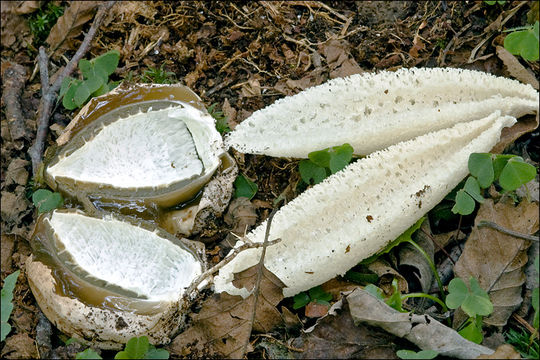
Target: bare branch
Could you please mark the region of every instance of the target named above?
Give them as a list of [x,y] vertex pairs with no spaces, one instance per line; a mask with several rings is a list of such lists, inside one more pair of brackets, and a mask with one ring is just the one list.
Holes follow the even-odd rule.
[[[266,253],[266,250],[269,244],[268,240],[270,231],[271,223],[274,216],[277,211],[277,208],[274,208],[269,217],[267,221],[265,235],[264,240],[262,244],[262,252],[259,261],[257,265],[257,275],[255,284],[251,294],[255,297],[254,298],[253,306],[251,316],[249,323],[250,329],[249,334],[251,334],[256,315],[256,311],[258,302],[260,285],[264,268],[264,261]],[[245,358],[247,350],[249,343],[249,335],[242,348],[242,354],[241,358]]]
[[530,235],[522,233],[503,227],[502,226],[490,221],[484,220],[483,220],[478,223],[477,227],[488,227],[496,230],[504,234],[512,236],[521,239],[533,241],[539,242],[540,240],[538,236]]
[[8,123],[9,132],[12,140],[17,140],[26,136],[26,130],[20,102],[20,96],[26,80],[26,70],[22,65],[13,63],[9,65],[2,75],[3,85],[3,92],[2,96],[6,111],[6,116]]
[[53,85],[49,87],[48,66],[48,60],[44,49],[41,47],[39,52],[38,59],[42,89],[42,97],[38,111],[38,127],[34,144],[30,147],[29,152],[32,162],[32,171],[35,176],[42,159],[52,107],[63,80],[73,72],[79,61],[87,52],[96,33],[109,9],[113,6],[116,1],[108,1],[101,4],[92,24],[79,48],[73,57],[56,80]]
[[[213,274],[217,272],[236,257],[237,254],[247,249],[263,247],[265,243],[255,243],[251,241],[247,238],[243,238],[244,244],[238,247],[233,249],[233,252],[226,257],[212,268],[204,272],[196,279],[195,279],[185,291],[183,296],[188,296],[198,289],[198,287],[203,281],[207,279]],[[267,242],[266,247],[274,245],[280,242],[282,239],[275,239]]]

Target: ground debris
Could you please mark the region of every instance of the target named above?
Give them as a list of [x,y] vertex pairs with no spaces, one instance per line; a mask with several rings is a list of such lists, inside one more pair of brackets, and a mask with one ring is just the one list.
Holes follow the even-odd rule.
[[[465,245],[464,251],[456,264],[454,270],[457,277],[468,280],[470,276],[474,276],[479,282],[480,286],[487,291],[494,306],[494,311],[490,316],[484,319],[484,323],[496,326],[504,326],[511,315],[520,305],[522,301],[522,286],[525,282],[524,267],[528,260],[527,249],[531,246],[531,242],[513,237],[502,233],[494,229],[483,227],[479,228],[478,223],[483,220],[491,221],[505,228],[527,234],[532,234],[539,230],[538,215],[538,203],[521,202],[516,208],[512,202],[504,201],[494,204],[490,198],[481,205],[475,221],[475,226]],[[457,310],[454,319],[454,324],[458,326],[463,320],[464,315]]]

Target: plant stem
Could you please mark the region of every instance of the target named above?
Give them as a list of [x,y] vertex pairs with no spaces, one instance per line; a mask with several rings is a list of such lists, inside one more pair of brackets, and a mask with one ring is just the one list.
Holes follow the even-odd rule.
[[441,295],[441,297],[443,301],[445,300],[445,296],[443,288],[443,285],[436,268],[433,262],[426,252],[415,242],[411,239],[407,240],[407,242],[411,244],[413,246],[424,256],[428,263],[437,281]]
[[509,235],[518,238],[537,242],[540,241],[540,239],[536,236],[522,233],[503,227],[502,226],[490,221],[485,220],[481,220],[477,225],[478,228],[483,227],[488,227],[496,230],[507,235]]
[[444,302],[437,298],[431,295],[424,293],[412,293],[408,294],[402,295],[402,300],[404,300],[408,298],[418,297],[422,297],[430,299],[438,303],[442,308],[445,313],[446,311],[447,313],[448,309]]

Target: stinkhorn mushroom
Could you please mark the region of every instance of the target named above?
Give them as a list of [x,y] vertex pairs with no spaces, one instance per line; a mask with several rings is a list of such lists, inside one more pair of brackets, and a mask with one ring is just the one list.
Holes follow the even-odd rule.
[[[450,128],[429,133],[391,146],[359,160],[304,192],[280,209],[274,216],[269,235],[269,240],[280,238],[281,242],[266,248],[265,266],[286,285],[282,293],[287,297],[311,288],[344,273],[362,260],[372,255],[396,238],[443,199],[468,173],[467,163],[469,155],[474,152],[488,152],[498,141],[502,128],[510,126],[516,122],[515,117],[503,116],[498,111],[481,119],[457,124]],[[215,280],[216,292],[226,291],[232,294],[247,295],[247,289],[237,289],[232,283],[234,274],[256,264],[259,260],[261,249],[249,249],[239,253],[235,258],[221,269]],[[267,223],[263,223],[246,236],[252,241],[263,242]]]
[[27,274],[30,287],[42,311],[60,330],[83,341],[95,344],[103,348],[119,348],[133,336],[147,336],[153,344],[165,344],[169,342],[171,334],[181,326],[187,304],[182,299],[184,290],[203,271],[203,263],[195,245],[185,240],[179,240],[151,223],[118,218],[118,216],[106,215],[100,218],[86,216],[78,210],[54,210],[39,217],[31,242],[34,254],[27,259]]
[[[70,132],[71,136],[45,170],[45,180],[54,189],[58,188],[70,195],[83,192],[91,197],[103,200],[124,201],[131,199],[165,207],[174,205],[193,197],[210,178],[220,164],[220,158],[223,154],[222,138],[215,128],[214,119],[208,114],[186,102],[164,98],[166,99],[139,101],[118,106],[106,111],[98,105],[93,113],[82,112],[78,119],[83,118],[85,123],[77,133]],[[75,118],[74,125],[79,122]]]
[[510,115],[517,118],[536,111],[538,107],[539,95],[531,86],[522,84],[517,81],[477,71],[447,68],[415,68],[411,69],[401,69],[395,72],[364,73],[331,80],[321,85],[310,88],[295,95],[279,99],[273,104],[256,112],[239,124],[226,140],[226,144],[241,152],[282,157],[306,158],[309,152],[348,143],[353,147],[355,154],[364,155],[429,132],[450,127],[459,122],[465,122],[485,117],[499,109],[502,115]]

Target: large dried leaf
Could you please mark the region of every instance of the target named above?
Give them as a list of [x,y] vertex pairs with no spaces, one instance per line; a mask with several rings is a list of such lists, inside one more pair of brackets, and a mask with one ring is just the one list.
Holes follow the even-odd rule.
[[[539,208],[537,203],[529,203],[524,201],[516,207],[511,203],[501,202],[494,204],[492,200],[487,200],[480,208],[475,221],[475,226],[454,269],[457,278],[468,279],[472,276],[478,279],[480,286],[487,291],[494,306],[494,312],[483,321],[488,325],[504,326],[514,310],[518,308],[522,301],[522,286],[525,281],[524,267],[527,262],[527,250],[530,246],[531,242],[507,235],[491,228],[484,227],[478,228],[478,223],[483,220],[490,221],[511,230],[527,234],[532,234],[538,231],[539,225],[538,214]],[[455,320],[456,325],[462,321],[461,317],[457,316]]]
[[428,315],[417,315],[410,313],[402,313],[390,307],[363,289],[358,289],[346,297],[350,307],[350,312],[355,324],[363,323],[379,327],[394,335],[407,339],[423,350],[434,350],[443,356],[454,358],[475,358],[480,355],[494,353],[489,348],[476,344],[464,338],[455,331],[439,322]]
[[[220,356],[230,358],[240,358],[243,354],[243,346],[249,339],[252,330],[260,332],[268,332],[276,326],[282,323],[282,316],[275,306],[283,299],[282,290],[284,284],[274,275],[263,266],[262,278],[259,288],[259,293],[254,322],[251,325],[251,319],[255,297],[253,293],[244,300],[241,296],[233,296],[226,293],[215,294],[203,303],[200,313],[193,316],[193,322],[187,330],[175,338],[169,348],[171,352],[185,356]],[[257,264],[235,275],[234,286],[243,287],[251,291],[255,285],[258,268]],[[253,350],[248,347],[248,352]]]
[[295,358],[302,359],[331,358],[339,359],[344,358],[359,358],[363,359],[382,358],[390,359],[397,358],[395,354],[398,347],[394,344],[395,337],[380,329],[364,324],[355,325],[349,310],[349,305],[344,298],[342,309],[338,312],[334,312],[320,319],[312,332],[304,333],[299,337],[294,339],[291,345],[297,348],[305,349],[304,351],[293,354]]
[[70,3],[69,7],[65,9],[64,14],[58,18],[57,22],[52,28],[46,41],[52,49],[63,50],[69,50],[74,48],[73,39],[81,34],[83,25],[92,19],[99,3],[98,1],[75,1]]
[[[413,246],[409,242],[401,246],[398,253],[399,263],[398,270],[407,280],[411,292],[419,291],[428,292],[434,277],[428,260]],[[426,252],[432,263],[434,260],[434,253],[435,251],[433,242],[427,234],[431,233],[429,222],[425,221],[422,225],[422,230],[417,232],[414,236],[414,241]]]
[[506,66],[509,73],[515,78],[524,83],[529,84],[538,90],[539,88],[539,83],[535,76],[533,72],[524,67],[517,58],[502,46],[497,46],[496,49],[497,56],[501,59]]
[[506,147],[515,142],[516,139],[527,133],[531,132],[537,128],[539,124],[539,114],[535,115],[537,116],[529,115],[525,116],[522,118],[515,124],[511,127],[509,127],[502,129],[500,139],[498,143],[492,148],[491,153],[499,153],[503,152]]

